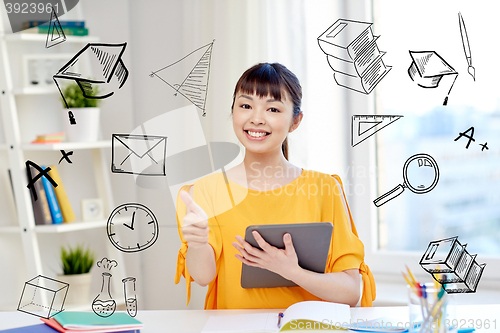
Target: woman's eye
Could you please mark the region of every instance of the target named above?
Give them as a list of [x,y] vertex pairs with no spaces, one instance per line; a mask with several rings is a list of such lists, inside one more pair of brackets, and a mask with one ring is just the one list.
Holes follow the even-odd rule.
[[281,112],[277,109],[275,108],[273,108],[268,109],[272,112]]
[[250,105],[246,104],[244,104],[240,106],[242,107],[240,108],[246,109],[250,109]]

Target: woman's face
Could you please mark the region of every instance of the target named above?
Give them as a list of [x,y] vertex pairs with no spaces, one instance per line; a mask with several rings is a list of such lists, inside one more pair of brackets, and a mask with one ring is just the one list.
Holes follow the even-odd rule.
[[286,91],[282,93],[282,100],[277,100],[270,96],[260,97],[254,93],[253,95],[239,92],[236,94],[233,108],[233,128],[239,140],[245,147],[247,151],[255,153],[267,153],[275,151],[281,152],[281,146],[288,133],[296,129],[300,121],[301,116],[293,118],[293,104],[289,95]]

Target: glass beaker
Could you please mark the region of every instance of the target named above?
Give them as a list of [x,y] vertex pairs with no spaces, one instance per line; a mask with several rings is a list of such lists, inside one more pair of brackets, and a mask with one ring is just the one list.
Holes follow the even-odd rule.
[[135,284],[136,278],[132,277],[128,277],[122,280],[124,284],[124,293],[126,304],[127,311],[128,313],[131,317],[135,317],[137,313],[137,301],[136,297]]
[[115,311],[116,307],[116,302],[112,298],[110,291],[110,278],[113,276],[107,272],[102,273],[103,280],[100,294],[97,295],[92,304],[92,308],[94,313],[102,317],[108,317],[112,315]]

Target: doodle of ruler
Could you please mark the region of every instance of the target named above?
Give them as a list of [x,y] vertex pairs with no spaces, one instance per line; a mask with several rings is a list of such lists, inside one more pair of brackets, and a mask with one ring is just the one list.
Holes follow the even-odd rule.
[[[207,143],[195,105],[189,105],[160,115],[147,121],[133,130],[130,135],[154,135],[167,137],[166,160],[166,177],[146,177],[147,170],[142,170],[140,165],[131,165],[136,184],[142,188],[155,189],[169,189],[175,202],[179,190],[183,185],[192,184],[199,178],[213,173],[215,177],[220,177],[227,185],[227,196],[218,196],[218,211],[213,214],[219,214],[235,205],[245,198],[248,192],[246,187],[234,183],[228,180],[224,171],[235,164],[241,158],[239,145],[231,142],[211,142]],[[163,156],[151,156],[160,163],[162,162]]]
[[155,76],[175,90],[175,97],[179,93],[202,111],[204,116],[206,115],[205,106],[208,88],[211,58],[214,41],[195,50],[179,60],[169,65],[151,73],[150,78]]

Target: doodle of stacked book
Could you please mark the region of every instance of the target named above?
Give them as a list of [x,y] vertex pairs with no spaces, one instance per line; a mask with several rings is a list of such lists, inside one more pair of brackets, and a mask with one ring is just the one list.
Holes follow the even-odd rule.
[[385,53],[379,50],[377,43],[378,36],[374,36],[371,28],[372,23],[361,22],[343,19],[339,19],[322,34],[318,38],[318,42],[321,49],[327,56],[327,60],[334,73],[334,78],[337,84],[346,88],[360,92],[368,95],[393,67],[385,65],[382,58]]
[[476,289],[486,264],[478,264],[476,261],[476,255],[470,255],[466,249],[466,245],[461,245],[457,236],[451,238],[430,242],[428,247],[420,262],[421,267],[432,275],[435,280],[442,284],[447,293],[474,293]]

